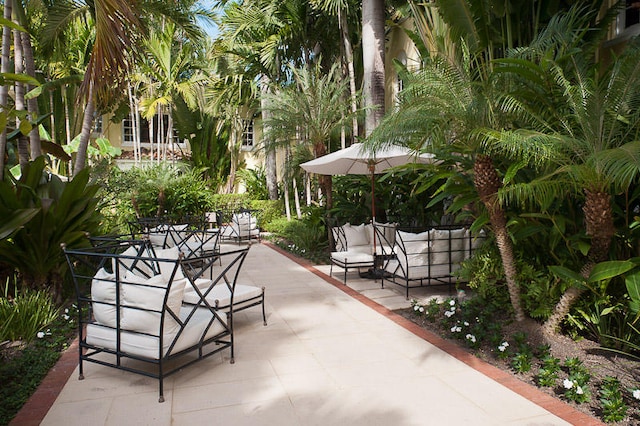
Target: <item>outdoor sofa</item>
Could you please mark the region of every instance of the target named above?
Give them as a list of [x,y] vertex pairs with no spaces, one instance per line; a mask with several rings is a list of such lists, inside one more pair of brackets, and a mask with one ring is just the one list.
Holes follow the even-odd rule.
[[[381,286],[384,287],[385,280],[406,288],[406,298],[409,299],[409,289],[427,285],[446,284],[451,288],[456,279],[454,274],[460,267],[460,263],[471,256],[473,252],[485,239],[484,230],[474,236],[467,227],[453,226],[439,226],[426,229],[404,228],[386,224],[378,224],[375,228],[378,239],[384,242],[380,246],[382,262]],[[389,235],[393,235],[393,239],[389,241]]]
[[[71,271],[76,290],[79,315],[79,378],[84,379],[84,362],[91,362],[159,379],[159,403],[164,401],[164,378],[202,359],[228,349],[230,362],[234,362],[233,306],[237,279],[249,247],[219,254],[210,253],[186,258],[176,246],[168,249],[156,249],[147,241],[104,241],[91,247],[80,249],[63,248]],[[217,299],[211,296],[222,290],[227,298]]]

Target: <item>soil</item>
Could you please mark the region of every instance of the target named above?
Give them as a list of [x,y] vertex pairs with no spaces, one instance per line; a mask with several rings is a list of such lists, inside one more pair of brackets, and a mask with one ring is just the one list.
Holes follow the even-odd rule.
[[527,383],[537,387],[542,391],[569,404],[578,410],[602,421],[602,406],[599,400],[598,388],[605,377],[616,377],[620,382],[621,388],[625,394],[624,401],[629,408],[625,420],[609,424],[619,426],[636,425],[640,424],[640,401],[633,398],[628,390],[640,388],[640,361],[607,351],[603,350],[598,343],[586,339],[574,340],[566,336],[559,335],[552,338],[543,337],[540,332],[540,325],[531,320],[520,323],[513,322],[502,327],[504,335],[509,336],[519,332],[527,333],[529,346],[536,347],[545,344],[550,346],[550,355],[563,361],[569,358],[579,358],[592,375],[589,384],[591,396],[588,402],[580,404],[568,400],[563,396],[564,390],[562,383],[564,377],[558,379],[555,387],[539,387],[536,381],[540,363],[535,361],[531,370],[526,373],[516,373],[509,364],[509,360],[499,358],[494,350],[487,345],[474,350],[462,344],[460,340],[451,339],[449,333],[441,328],[438,323],[428,321],[425,317],[415,315],[413,308],[396,311],[401,315],[427,330],[457,345],[471,354]]

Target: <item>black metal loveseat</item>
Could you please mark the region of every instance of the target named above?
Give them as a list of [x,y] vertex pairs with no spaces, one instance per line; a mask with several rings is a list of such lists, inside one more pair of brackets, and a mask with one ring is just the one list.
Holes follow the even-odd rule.
[[483,230],[476,236],[466,227],[458,226],[440,226],[429,228],[406,228],[385,224],[376,224],[375,230],[380,249],[382,253],[380,267],[384,270],[380,275],[383,287],[386,280],[405,288],[407,300],[409,296],[409,289],[429,285],[446,284],[451,289],[456,279],[454,275],[455,271],[459,269],[461,262],[471,256],[473,252],[486,238]]
[[[247,254],[248,248],[220,254],[210,254],[185,258],[176,247],[165,250],[157,250],[147,241],[105,241],[92,247],[80,249],[64,249],[75,286],[79,311],[79,378],[84,379],[84,361],[91,362],[155,378],[159,380],[159,402],[164,402],[163,383],[164,378],[195,362],[226,349],[230,350],[230,363],[234,362],[233,310],[219,306],[219,301],[206,297],[220,287],[225,287],[232,306],[237,277]],[[185,292],[191,294],[190,303],[184,303]]]

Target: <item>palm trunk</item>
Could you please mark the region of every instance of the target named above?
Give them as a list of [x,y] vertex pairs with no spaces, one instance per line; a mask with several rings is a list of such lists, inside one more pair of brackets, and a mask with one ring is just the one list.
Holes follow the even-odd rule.
[[94,88],[93,83],[89,82],[89,91],[83,117],[82,127],[79,144],[73,171],[73,176],[76,176],[81,170],[85,168],[87,160],[87,151],[90,140],[91,133],[93,122],[93,117],[95,109],[94,92]]
[[300,202],[300,197],[297,184],[297,180],[294,176],[293,181],[294,199],[296,211],[296,216],[298,219],[302,219],[301,207]]
[[[24,70],[21,34],[18,30],[13,30],[14,44],[15,74],[22,74]],[[19,162],[21,170],[24,173],[28,163],[30,156],[27,137],[23,134],[19,133],[17,145]],[[15,101],[15,107],[16,111],[20,112],[25,110],[24,93],[24,85],[20,82],[16,82],[14,85]],[[21,124],[22,120],[20,118],[16,118],[16,128],[22,128]]]
[[[615,233],[615,228],[613,220],[613,210],[611,204],[611,197],[609,193],[585,189],[585,202],[583,209],[585,220],[586,234],[591,237],[591,246],[587,254],[587,260],[580,272],[584,279],[588,278],[595,265],[608,259],[611,240]],[[571,308],[581,296],[584,290],[577,287],[570,287],[562,296],[556,305],[552,314],[542,326],[543,334],[550,335],[557,333],[561,323],[569,313]]]
[[[2,39],[0,71],[5,74],[10,72],[10,55],[12,31],[10,27],[4,25]],[[0,181],[4,181],[5,156],[7,141],[7,134],[6,127],[0,131]],[[2,107],[4,111],[7,111],[8,89],[8,85],[0,85],[0,107]],[[11,22],[12,8],[12,0],[5,0],[4,5],[4,19]]]
[[363,0],[362,5],[362,31],[363,65],[364,69],[363,80],[364,87],[363,92],[365,107],[367,107],[365,123],[365,135],[369,136],[379,123],[385,112],[385,78],[384,61],[385,39],[385,0]]
[[[21,33],[21,40],[24,56],[24,62],[26,74],[34,78],[36,77],[33,50],[29,33]],[[42,155],[41,143],[38,125],[34,125],[31,130],[29,135],[31,156],[34,159]],[[39,115],[38,103],[36,98],[32,96],[27,102],[27,108],[31,122],[35,123]],[[27,85],[27,91],[31,91],[35,87],[31,85]]]
[[353,48],[349,37],[348,26],[345,13],[339,9],[338,12],[338,19],[344,46],[344,54],[348,72],[351,101],[351,109],[354,114],[352,122],[352,140],[353,142],[358,135],[359,130],[358,127],[358,120],[355,114],[357,111],[357,93],[354,67]]
[[474,164],[474,184],[483,203],[488,210],[490,222],[496,238],[496,243],[500,253],[511,302],[514,312],[517,321],[523,321],[525,317],[520,298],[520,290],[516,280],[517,270],[514,255],[513,245],[507,230],[507,224],[505,211],[499,204],[497,200],[497,192],[501,188],[502,184],[490,157],[482,155],[478,155]]
[[[276,150],[268,144],[265,150],[265,169],[267,182],[267,186],[270,200],[278,200],[277,173]],[[264,123],[268,122],[270,115],[268,110],[266,107],[266,100],[264,96],[261,98],[263,122]],[[263,75],[261,79],[261,89],[262,93],[266,93],[270,89],[268,88],[269,78]],[[262,130],[264,135],[269,134],[268,129],[266,127]]]

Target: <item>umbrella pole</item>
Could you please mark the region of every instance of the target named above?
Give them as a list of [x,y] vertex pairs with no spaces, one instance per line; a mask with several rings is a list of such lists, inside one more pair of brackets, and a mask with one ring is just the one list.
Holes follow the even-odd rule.
[[375,199],[375,162],[370,161],[368,166],[371,173],[371,197],[372,219],[373,241],[373,255],[376,256],[376,239],[375,224],[376,220]]

